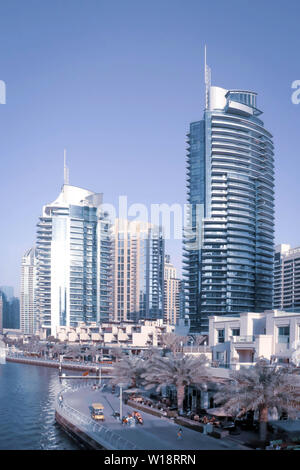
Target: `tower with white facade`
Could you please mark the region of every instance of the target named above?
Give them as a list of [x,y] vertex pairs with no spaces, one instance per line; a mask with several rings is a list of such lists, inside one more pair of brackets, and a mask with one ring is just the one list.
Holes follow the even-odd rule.
[[85,189],[70,185],[65,183],[58,197],[53,203],[45,205],[37,226],[37,308],[40,331],[44,337],[50,335],[56,335],[56,331],[59,326],[74,326],[81,321],[87,322],[107,320],[110,314],[111,302],[109,297],[110,289],[110,224],[105,214],[101,212],[102,195]]
[[25,334],[36,334],[37,328],[36,296],[37,278],[37,253],[35,248],[32,248],[26,252],[22,258],[21,273],[20,303],[20,325],[21,331]]

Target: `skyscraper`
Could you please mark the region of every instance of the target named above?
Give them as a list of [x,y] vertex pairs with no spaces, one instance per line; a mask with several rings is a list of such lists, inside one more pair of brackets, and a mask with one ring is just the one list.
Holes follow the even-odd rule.
[[37,254],[35,248],[31,248],[26,252],[22,258],[21,273],[20,305],[20,327],[23,333],[28,334],[36,334],[37,330],[36,303],[36,296]]
[[292,249],[290,245],[286,244],[282,244],[275,247],[274,280],[274,293],[273,308],[275,309],[289,311],[300,312],[300,247]]
[[181,300],[180,296],[181,292],[181,281],[177,278],[177,274],[176,269],[170,261],[170,256],[166,254],[165,258],[164,275],[164,323],[176,325],[179,319],[180,315],[180,304]]
[[14,297],[14,288],[11,286],[0,286],[0,290],[5,296],[7,301],[10,302]]
[[42,336],[55,335],[58,326],[75,326],[80,321],[93,321],[108,320],[111,304],[109,297],[110,286],[109,282],[110,272],[109,260],[110,242],[109,232],[110,226],[105,214],[101,212],[102,195],[77,187],[68,184],[68,179],[65,174],[65,181],[60,194],[54,202],[43,207],[43,211],[37,226],[37,299],[36,303],[39,320],[39,328]]
[[164,244],[164,240],[160,229],[146,222],[138,221],[130,221],[123,219],[116,219],[114,224],[113,237],[113,256],[114,260],[113,279],[113,315],[112,319],[115,321],[130,320],[137,321],[142,318],[163,318],[163,288]]
[[8,291],[4,286],[3,289],[9,296],[9,302],[5,293],[0,289],[0,294],[2,301],[2,327],[6,329],[20,329],[20,303],[19,298],[9,295],[13,295],[13,289],[10,287]]
[[242,90],[228,90],[210,85],[210,70],[205,63],[206,103],[203,120],[191,123],[188,135],[187,172],[187,191],[189,207],[189,224],[185,231],[184,248],[184,259],[188,307],[191,323],[191,331],[206,333],[208,329],[208,315],[223,315],[249,311],[262,311],[272,307],[272,290],[274,243],[274,172],[272,135],[266,130],[260,117],[262,113],[257,107],[257,96],[255,92]]
[[20,327],[20,302],[19,298],[15,297],[13,297],[9,303],[9,312],[8,323],[7,328],[15,329],[19,329]]

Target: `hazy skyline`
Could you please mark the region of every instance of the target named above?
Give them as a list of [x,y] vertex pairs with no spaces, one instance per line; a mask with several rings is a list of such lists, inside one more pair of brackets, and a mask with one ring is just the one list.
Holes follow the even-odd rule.
[[[300,105],[291,104],[292,82],[300,78],[298,59],[300,5],[296,0],[276,3],[262,2],[217,1],[208,4],[194,0],[154,0],[150,3],[134,0],[104,2],[100,0],[28,1],[2,0],[0,6],[0,79],[5,81],[7,89],[7,103],[0,106],[1,137],[0,141],[2,214],[0,260],[0,285],[12,285],[18,294],[21,268],[21,256],[34,244],[37,221],[43,205],[56,199],[63,182],[63,152],[66,147],[71,184],[104,193],[104,201],[117,204],[119,195],[128,195],[128,203],[181,203],[186,203],[186,136],[190,122],[202,119],[204,104],[204,44],[207,44],[208,63],[212,69],[212,84],[230,89],[239,88],[256,91],[265,127],[273,134],[275,143],[276,243],[290,243],[293,247],[300,245],[299,199],[300,191],[298,180],[300,169],[298,145]],[[181,241],[166,242],[172,263],[181,271]]]

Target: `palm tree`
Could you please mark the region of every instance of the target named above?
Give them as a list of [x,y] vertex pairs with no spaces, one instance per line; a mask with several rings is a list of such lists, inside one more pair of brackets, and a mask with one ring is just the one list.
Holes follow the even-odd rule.
[[53,336],[48,336],[47,339],[47,341],[53,343],[57,343],[59,342],[58,338],[56,338]]
[[14,344],[14,340],[11,339],[11,338],[4,336],[2,336],[1,340],[3,341],[5,345],[12,346]]
[[46,351],[47,351],[47,347],[46,345],[41,343],[37,343],[37,347],[36,349],[40,356],[44,356]]
[[146,361],[150,359],[155,355],[159,354],[158,349],[156,347],[152,346],[148,348],[142,351],[141,350],[140,357],[142,357]]
[[166,357],[155,355],[147,362],[147,371],[142,374],[146,384],[146,390],[156,386],[156,390],[160,391],[162,387],[166,386],[175,385],[177,392],[177,400],[178,410],[182,411],[185,391],[185,387],[191,385],[204,385],[209,379],[210,375],[209,370],[206,366],[207,362],[207,358],[203,355],[196,357],[180,354],[170,354]]
[[165,333],[161,335],[161,342],[163,346],[167,349],[171,350],[172,353],[180,352],[182,348],[182,347],[187,341],[187,337],[183,336],[176,335],[175,333]]
[[133,355],[131,356],[124,356],[120,361],[115,363],[112,373],[113,377],[110,382],[114,385],[125,382],[126,383],[130,383],[131,387],[136,387],[141,385],[142,381],[142,375],[146,369],[146,362],[138,356]]
[[214,397],[215,403],[224,405],[225,410],[231,412],[233,416],[240,416],[248,411],[258,411],[259,415],[260,431],[260,441],[266,441],[267,431],[268,411],[274,407],[279,413],[286,412],[292,417],[295,415],[297,409],[300,410],[300,377],[291,374],[290,370],[287,368],[270,365],[264,360],[259,360],[256,365],[248,369],[244,368],[230,373],[230,381],[222,386],[220,390]]
[[52,353],[56,355],[58,357],[64,353],[65,349],[65,345],[62,343],[59,343],[55,344],[52,348]]
[[202,347],[204,343],[207,339],[207,336],[203,335],[195,335],[193,338],[194,343],[198,348],[198,352],[200,348],[201,345]]
[[90,344],[86,352],[86,353],[91,356],[91,358],[92,362],[96,362],[97,356],[101,355],[100,354],[99,350],[97,345],[92,344],[91,346]]
[[23,343],[22,350],[25,352],[29,353],[36,352],[35,349],[35,344],[31,342],[27,342],[29,343]]
[[119,347],[115,347],[113,348],[112,348],[110,353],[113,358],[115,358],[116,361],[119,361],[123,356],[123,352],[121,348]]
[[300,365],[300,346],[299,342],[294,342],[292,346],[291,357],[291,362],[297,367],[299,367]]
[[69,344],[65,353],[66,356],[74,357],[72,358],[74,359],[79,356],[81,358],[85,355],[81,353],[81,346],[78,344]]

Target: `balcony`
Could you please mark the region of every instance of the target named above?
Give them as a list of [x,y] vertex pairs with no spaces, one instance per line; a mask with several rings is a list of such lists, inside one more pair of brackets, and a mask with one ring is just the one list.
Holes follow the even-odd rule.
[[242,368],[249,368],[254,366],[255,364],[255,362],[238,362],[234,363],[231,363],[230,365],[230,369],[233,370],[240,370],[242,366]]
[[230,339],[233,343],[253,343],[255,340],[255,336],[251,335],[247,335],[249,336],[231,336]]

